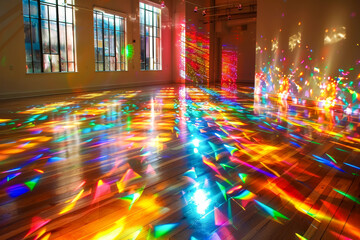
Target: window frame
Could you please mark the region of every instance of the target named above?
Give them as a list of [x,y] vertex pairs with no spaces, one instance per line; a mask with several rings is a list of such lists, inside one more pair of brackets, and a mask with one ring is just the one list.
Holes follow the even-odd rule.
[[[95,36],[95,28],[96,30],[96,34],[98,33],[97,22],[95,22],[94,16],[95,12],[100,12],[104,14],[108,14],[116,16],[122,18],[124,22],[124,27],[123,25],[124,30],[123,32],[119,31],[119,32],[124,34],[124,62],[121,61],[122,55],[121,52],[121,47],[119,50],[119,55],[120,61],[118,62],[117,63],[116,53],[116,26],[115,17],[114,20],[114,43],[115,49],[114,47],[115,57],[115,70],[110,70],[111,68],[109,65],[109,70],[105,70],[105,39],[104,32],[105,34],[104,22],[104,18],[102,18],[102,24],[101,31],[102,29],[103,47],[103,70],[98,70],[98,66],[97,65],[98,61],[96,53],[94,56],[95,70],[95,72],[127,72],[128,70],[127,47],[127,42],[128,44],[127,37],[128,39],[127,30],[128,17],[127,14],[117,11],[100,7],[94,6],[93,11],[93,30],[94,48],[95,52],[97,48],[96,46],[95,48],[95,37],[98,38],[98,36]],[[118,63],[120,64],[120,68],[121,69],[117,70],[117,64]],[[125,65],[125,69],[123,70],[122,71],[121,64]],[[108,62],[111,63],[111,61]],[[110,36],[109,39],[110,41]],[[109,51],[110,53],[110,48]]]
[[[139,1],[139,24],[140,46],[140,70],[143,71],[161,71],[163,70],[162,61],[162,7],[158,4],[146,0],[143,0]],[[158,59],[159,57],[159,62],[156,62],[155,54],[150,54],[150,58],[154,58],[154,62],[153,64],[156,68],[152,70],[149,62],[149,69],[146,69],[146,50],[147,52],[146,43],[146,27],[152,27],[153,32],[153,36],[151,36],[153,44],[153,50],[156,45],[156,40],[159,39],[159,47],[158,45],[159,51],[158,49],[159,54]],[[154,17],[158,14],[159,16],[159,21],[158,26],[154,26],[153,22],[151,25],[147,25],[146,20],[146,12],[150,11],[146,9],[146,5],[150,6],[151,7],[159,9],[159,13],[157,13],[154,12],[156,11],[151,11],[152,19],[152,21],[154,21]],[[143,53],[141,37],[144,37],[145,47],[144,52],[145,58],[145,62],[142,61],[142,51]],[[144,23],[141,23],[141,12],[142,8],[144,12]],[[154,36],[154,29],[158,29],[159,31],[159,36]],[[141,4],[144,4],[144,8],[141,7]],[[143,36],[141,33],[143,27]],[[149,36],[150,38],[150,34],[149,32]],[[156,49],[152,51],[156,51]],[[159,66],[158,68],[155,66]]]
[[[58,2],[62,0],[54,0],[56,3],[46,2],[45,0],[22,0],[21,2],[24,31],[25,55],[26,74],[73,73],[77,72],[76,29],[75,0],[71,0],[69,4]],[[52,43],[51,23],[53,23],[56,28],[56,42],[57,46],[55,53],[51,47]],[[43,39],[44,30],[42,26],[43,22],[47,25],[47,35],[49,46],[49,51],[45,53],[44,48],[45,43]],[[30,34],[30,53],[29,57],[31,57],[31,71],[29,71],[27,66],[30,61],[28,61],[27,38],[27,34]],[[72,34],[72,51],[68,51],[68,45],[71,41],[68,41],[68,30]],[[62,60],[61,40],[65,41],[65,52],[66,58]],[[52,56],[58,57],[58,68],[54,70],[54,66],[52,60]],[[45,54],[49,59],[49,71],[45,71]],[[38,45],[39,59],[37,62],[35,56],[36,51],[34,48],[34,44]],[[31,2],[36,2],[36,11],[33,15]],[[71,22],[67,17],[67,9],[71,9]],[[50,8],[55,8],[55,16],[50,16]],[[60,14],[60,8],[63,8],[64,19],[61,19]],[[60,25],[63,25],[65,34],[60,34]],[[35,63],[40,65],[40,71],[36,71]],[[26,13],[24,12],[25,8],[24,1],[26,1],[27,7]],[[71,63],[73,71],[68,71]],[[32,19],[37,25],[34,29]],[[33,41],[34,37],[38,39],[37,43]],[[71,52],[72,60],[70,61],[69,53]],[[43,12],[42,6],[45,6],[45,12]],[[25,33],[26,28],[27,27],[31,28]],[[66,64],[65,71],[62,64]]]

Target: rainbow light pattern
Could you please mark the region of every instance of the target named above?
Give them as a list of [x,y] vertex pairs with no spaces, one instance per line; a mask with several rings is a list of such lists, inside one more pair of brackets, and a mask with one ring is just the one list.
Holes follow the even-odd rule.
[[272,21],[267,23],[260,19],[256,47],[256,94],[276,96],[280,99],[290,99],[298,103],[308,103],[322,107],[326,109],[332,108],[359,115],[360,101],[360,35],[354,30],[359,22],[359,13],[352,7],[355,2],[340,5],[334,4],[320,4],[305,0],[301,7],[314,9],[320,5],[323,13],[333,12],[333,14],[318,14],[312,11],[307,12],[294,8],[297,3],[285,1],[275,1],[261,4],[259,14],[260,18],[271,15]]
[[277,97],[254,95],[252,87],[241,87],[230,93],[222,88],[188,87],[184,86],[164,86],[129,90],[118,90],[68,96],[58,96],[56,102],[48,100],[29,106],[19,106],[16,111],[11,112],[0,105],[0,109],[5,113],[0,124],[0,178],[2,218],[0,232],[1,238],[26,239],[199,239],[237,239],[241,238],[268,239],[310,239],[323,238],[357,239],[360,233],[358,222],[359,217],[360,145],[359,119],[342,112],[326,111],[316,106],[308,107],[289,101],[278,101]]
[[185,39],[185,78],[188,83],[196,84],[208,84],[209,80],[209,70],[210,44],[209,35],[201,32],[194,24],[186,24]]

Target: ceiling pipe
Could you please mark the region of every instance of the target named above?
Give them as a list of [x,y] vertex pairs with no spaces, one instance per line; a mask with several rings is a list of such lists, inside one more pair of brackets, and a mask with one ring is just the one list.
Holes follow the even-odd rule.
[[[213,9],[224,7],[235,7],[239,6],[239,3],[230,3],[232,4],[218,5],[218,6],[202,7],[200,8],[198,7],[198,10],[202,10]],[[189,1],[184,1],[187,3],[194,5],[194,6],[198,6],[200,5]]]

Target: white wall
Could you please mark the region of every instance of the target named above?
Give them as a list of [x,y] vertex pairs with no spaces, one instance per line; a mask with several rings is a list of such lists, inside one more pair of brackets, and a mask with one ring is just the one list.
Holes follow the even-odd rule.
[[[163,71],[140,71],[140,47],[139,24],[139,0],[76,0],[77,10],[75,14],[76,22],[76,45],[77,67],[78,71],[74,73],[54,73],[26,74],[25,65],[25,50],[22,9],[22,0],[0,0],[0,99],[48,94],[100,89],[122,86],[139,86],[153,84],[171,83],[172,79],[172,53],[173,49],[172,44],[172,19],[170,15],[172,12],[172,0],[166,1],[166,7],[162,9],[162,51]],[[94,52],[93,21],[93,14],[92,10],[94,6],[112,10],[124,13],[128,15],[127,19],[128,25],[127,39],[128,43],[134,45],[134,57],[128,61],[128,71],[124,72],[95,72]]]
[[[236,54],[237,58],[237,78],[233,81],[238,83],[255,84],[255,58],[256,36],[256,24],[255,19],[246,19],[244,20],[233,20],[222,22],[222,26],[219,29],[217,34],[221,39],[221,44],[223,49],[230,50]],[[246,30],[241,28],[246,24]],[[222,59],[222,62],[227,61],[224,59]]]

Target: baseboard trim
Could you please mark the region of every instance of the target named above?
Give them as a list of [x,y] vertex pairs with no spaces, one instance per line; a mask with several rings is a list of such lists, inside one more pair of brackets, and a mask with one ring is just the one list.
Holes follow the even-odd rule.
[[8,100],[26,98],[33,97],[37,97],[53,95],[67,94],[76,93],[83,93],[87,92],[96,91],[111,90],[121,88],[128,88],[133,87],[158,85],[165,84],[170,84],[167,82],[160,81],[158,82],[142,82],[127,84],[116,85],[104,86],[95,86],[83,88],[67,89],[61,89],[44,91],[30,92],[23,92],[4,94],[0,94],[0,100]]

